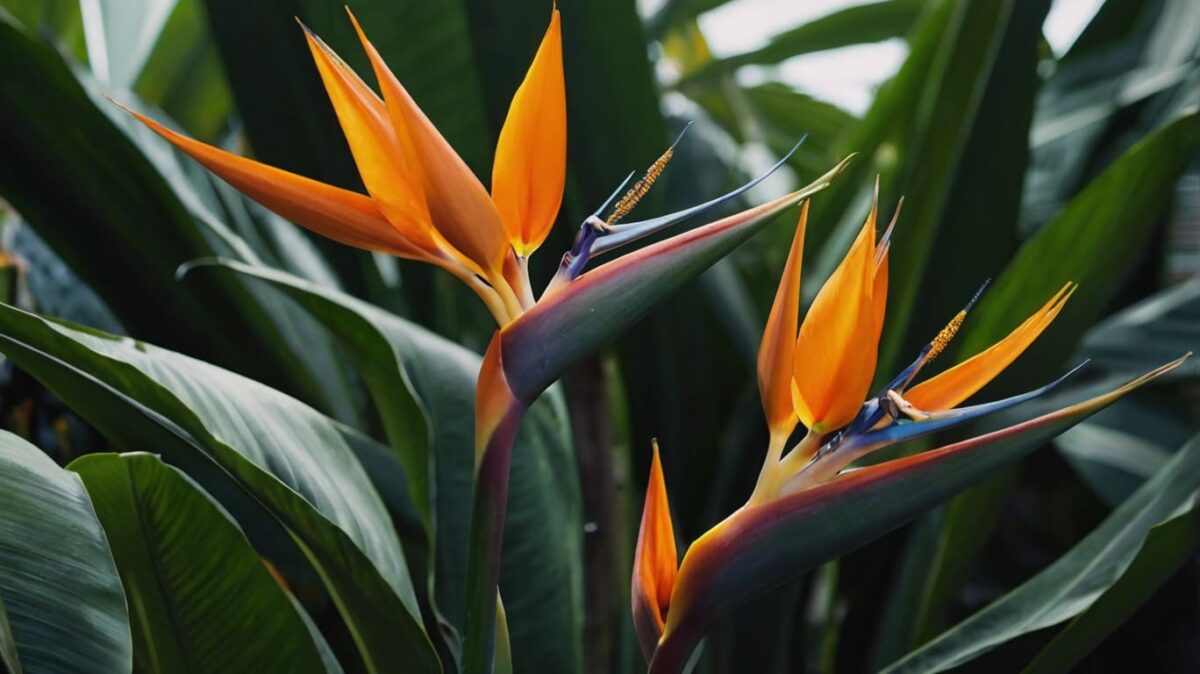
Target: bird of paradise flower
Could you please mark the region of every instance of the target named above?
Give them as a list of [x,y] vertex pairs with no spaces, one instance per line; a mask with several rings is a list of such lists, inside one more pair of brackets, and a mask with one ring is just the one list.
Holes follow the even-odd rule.
[[849,157],[809,185],[768,202],[677,235],[587,270],[594,258],[740,197],[784,163],[788,155],[763,175],[726,194],[686,209],[641,221],[623,222],[654,184],[676,151],[672,144],[635,183],[632,172],[580,226],[573,245],[563,254],[557,273],[535,298],[527,261],[545,241],[560,208],[566,175],[567,122],[560,13],[556,10],[511,104],[496,147],[490,190],[484,187],[388,68],[358,22],[350,16],[378,84],[381,97],[318,37],[304,27],[305,37],[367,193],[363,194],[310,179],[194,140],[130,109],[142,123],[250,198],[292,222],[347,245],[435,265],[459,279],[482,300],[499,327],[488,348],[477,384],[475,423],[476,491],[470,542],[463,671],[486,671],[491,659],[500,554],[512,443],[526,408],[570,366],[631,325],[654,304],[748,238],[779,213],[825,188],[844,169]]
[[[1105,394],[1016,425],[929,452],[851,471],[844,469],[871,452],[1005,410],[1048,393],[1080,368],[1038,389],[993,402],[957,407],[1000,374],[1052,324],[1078,286],[1068,282],[1008,335],[985,350],[912,387],[917,375],[946,348],[985,289],[981,287],[908,366],[870,395],[887,301],[889,250],[900,207],[881,236],[877,234],[878,184],[872,207],[849,251],[816,295],[799,328],[800,276],[809,202],[803,204],[790,251],[764,331],[757,362],[758,383],[770,439],[757,483],[746,504],[694,541],[679,565],[660,455],[655,444],[632,576],[632,613],[638,640],[653,672],[681,672],[707,627],[729,607],[802,573],[836,549],[848,549],[888,530],[1049,437],[1183,362],[1190,353]],[[799,424],[806,428],[802,439],[784,454],[787,443]],[[814,533],[832,541],[830,548],[816,545]]]

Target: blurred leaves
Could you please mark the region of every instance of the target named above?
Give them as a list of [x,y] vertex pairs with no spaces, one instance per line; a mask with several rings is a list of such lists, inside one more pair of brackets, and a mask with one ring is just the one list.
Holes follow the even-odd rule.
[[80,4],[91,72],[102,82],[117,89],[127,88],[134,82],[141,71],[173,9],[178,0],[83,0]]
[[684,88],[729,74],[734,70],[745,65],[764,65],[775,64],[800,55],[859,44],[877,42],[905,36],[921,14],[931,4],[926,0],[885,0],[881,2],[852,6],[814,20],[773,36],[764,47],[710,62],[694,72],[688,73],[677,86]]
[[[1112,372],[1142,369],[1149,363],[1192,350],[1200,346],[1200,279],[1194,279],[1166,289],[1118,312],[1098,323],[1087,332],[1080,347],[1079,355],[1090,359],[1098,366]],[[1185,370],[1179,376],[1190,374]]]

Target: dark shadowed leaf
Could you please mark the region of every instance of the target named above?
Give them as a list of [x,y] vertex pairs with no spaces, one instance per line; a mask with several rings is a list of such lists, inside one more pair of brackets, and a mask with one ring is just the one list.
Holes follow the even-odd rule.
[[[1076,618],[1035,662],[1036,671],[1065,671],[1071,668],[1069,659],[1064,666],[1045,669],[1050,660],[1061,660],[1069,650],[1076,658],[1087,652],[1113,623],[1090,610],[1113,612],[1118,601],[1127,613],[1138,602],[1106,596],[1111,590],[1128,591],[1134,582],[1143,585],[1142,599],[1158,584],[1166,578],[1197,544],[1196,518],[1189,505],[1200,482],[1200,437],[1192,440],[1150,480],[1074,548],[1032,579],[892,665],[886,671],[892,673],[916,672],[929,673],[944,671],[963,664],[1016,637]],[[1174,532],[1175,540],[1165,538]]]

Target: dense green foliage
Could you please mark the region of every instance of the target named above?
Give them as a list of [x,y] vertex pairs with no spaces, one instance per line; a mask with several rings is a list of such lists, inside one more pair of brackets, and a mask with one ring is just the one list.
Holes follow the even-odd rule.
[[[326,182],[363,189],[294,17],[300,18],[362,74],[370,71],[339,0],[0,0],[0,220],[4,227],[0,319],[0,668],[12,672],[459,671],[472,497],[476,373],[495,327],[485,309],[449,275],[312,236],[237,193],[105,100],[106,95],[200,139]],[[1081,287],[1047,334],[978,398],[990,400],[1040,386],[1086,358],[1093,360],[1080,381],[998,419],[902,444],[888,456],[913,453],[1064,407],[1200,347],[1200,270],[1195,263],[1200,207],[1200,11],[1192,0],[1106,1],[1069,51],[1052,54],[1041,31],[1052,0],[877,0],[765,36],[761,49],[714,59],[696,17],[731,0],[667,0],[642,17],[634,0],[561,0],[568,103],[568,181],[559,221],[530,272],[540,288],[584,219],[628,172],[651,164],[688,120],[695,124],[638,212],[654,215],[725,193],[809,134],[783,173],[740,200],[747,206],[815,180],[851,152],[859,157],[812,201],[802,291],[807,305],[860,227],[877,174],[884,204],[906,199],[892,245],[890,297],[879,372],[899,370],[988,277],[994,282],[943,359],[952,364],[1003,337],[1067,280]],[[888,513],[849,500],[839,507],[862,526],[844,537],[815,515],[786,546],[814,570],[738,608],[710,631],[695,671],[932,672],[957,667],[987,671],[1189,671],[1198,661],[1197,488],[1200,484],[1198,367],[1191,362],[1093,417],[982,445],[997,458],[928,473],[941,487],[925,495],[916,481]],[[746,501],[767,442],[755,381],[755,353],[796,222],[792,210],[700,274],[719,254],[648,274],[653,301],[678,284],[683,288],[597,354],[584,358],[530,408],[514,447],[499,585],[503,604],[497,672],[642,672],[629,612],[629,575],[652,437],[660,441],[680,548]],[[421,107],[485,183],[504,114],[545,27],[552,0],[351,0],[355,14]],[[904,41],[908,56],[860,117],[786,84],[774,68],[794,56],[884,40]],[[632,280],[607,296],[615,326]]]

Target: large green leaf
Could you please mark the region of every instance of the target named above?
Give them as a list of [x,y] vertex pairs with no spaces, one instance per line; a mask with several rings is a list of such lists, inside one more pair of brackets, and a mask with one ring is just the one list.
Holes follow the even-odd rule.
[[230,516],[188,477],[151,454],[89,454],[68,466],[80,476],[107,536],[129,604],[134,635],[134,663],[138,671],[156,672],[179,671],[204,672],[257,671],[327,672],[319,650],[285,589],[278,584]]
[[6,616],[0,635],[0,662],[6,662],[14,674],[49,672],[91,672],[109,674],[131,671],[133,650],[125,598],[105,534],[79,477],[58,467],[45,453],[10,433],[0,430],[0,608]]
[[0,306],[0,348],[20,367],[37,378],[122,449],[163,451],[174,461],[213,462],[286,527],[324,581],[370,669],[384,672],[398,667],[437,672],[439,666],[422,628],[411,581],[390,519],[339,425],[307,406],[261,384],[207,364],[137,341],[67,326],[6,306]]
[[22,65],[0,71],[0,146],[0,193],[89,287],[96,291],[128,330],[140,336],[233,369],[298,394],[348,418],[346,395],[330,395],[334,376],[325,371],[318,382],[312,363],[329,363],[328,346],[315,339],[300,340],[306,333],[298,318],[258,298],[236,278],[208,279],[182,287],[175,281],[176,266],[196,257],[218,254],[254,259],[254,253],[215,218],[189,183],[175,156],[163,142],[107,101],[100,99],[97,85],[84,76],[81,82],[54,47],[0,16],[0,61]]
[[[226,261],[221,265],[269,283],[301,304],[345,344],[370,390],[388,437],[406,467],[410,488],[431,523],[429,537],[436,542],[433,586],[438,608],[458,631],[463,627],[466,551],[474,470],[473,417],[475,382],[480,365],[480,357],[414,324],[354,298],[275,270]],[[581,519],[576,465],[560,391],[554,388],[530,409],[514,447],[501,581],[516,672],[543,666],[553,671],[577,670],[580,662],[583,613],[582,594]]]
[[[1092,646],[1115,623],[1091,612],[1092,608],[1112,614],[1114,600],[1127,610],[1138,605],[1127,597],[1118,598],[1107,594],[1116,588],[1127,592],[1131,583],[1141,583],[1143,599],[1185,559],[1197,543],[1196,518],[1190,504],[1200,483],[1200,436],[1191,441],[1149,481],[1083,540],[1038,575],[889,667],[886,671],[934,673],[962,665],[1013,638],[1075,619],[1035,662],[1037,671],[1069,671],[1071,659],[1062,660],[1068,650],[1078,658],[1081,645]],[[1058,661],[1059,666],[1046,669],[1050,660]],[[1180,515],[1178,510],[1186,505],[1187,515]],[[1165,537],[1174,532],[1174,540]]]
[[[1025,243],[964,326],[958,339],[962,356],[978,352],[1004,335],[1051,296],[1067,280],[1081,284],[1065,310],[1038,345],[1016,362],[990,390],[1003,392],[1045,376],[1040,373],[1060,369],[1087,328],[1099,316],[1117,284],[1137,258],[1181,171],[1200,141],[1200,113],[1181,118],[1136,145],[1086,188],[1051,222]],[[918,616],[901,622],[911,626],[914,640],[918,643],[938,630],[943,611],[969,573],[1009,491],[1010,475],[1003,475],[951,501],[935,542],[934,565],[923,572],[922,600],[907,607]]]

